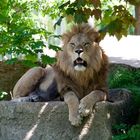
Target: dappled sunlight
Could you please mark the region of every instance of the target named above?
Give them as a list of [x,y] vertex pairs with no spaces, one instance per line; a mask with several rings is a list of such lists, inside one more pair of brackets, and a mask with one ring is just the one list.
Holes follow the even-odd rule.
[[40,118],[45,109],[48,104],[49,103],[45,103],[42,107],[38,115],[38,118]]
[[107,119],[110,119],[111,118],[111,114],[109,113],[107,113]]
[[93,122],[94,117],[94,113],[96,112],[92,113],[86,122],[81,131],[79,135],[79,140],[83,139],[85,135],[86,136],[87,135],[90,129]]
[[37,129],[38,126],[40,122],[40,118],[43,113],[44,112],[46,107],[47,107],[48,103],[45,103],[42,107],[38,114],[38,119],[34,126],[28,131],[30,132],[27,132],[25,138],[22,140],[30,140],[34,134],[36,129]]
[[36,129],[38,125],[38,122],[37,122],[26,135],[24,139],[22,140],[30,140],[34,133],[34,132]]

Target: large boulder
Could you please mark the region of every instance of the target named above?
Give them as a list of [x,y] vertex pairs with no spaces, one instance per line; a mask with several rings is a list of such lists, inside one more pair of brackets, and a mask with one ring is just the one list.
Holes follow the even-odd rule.
[[128,116],[128,110],[131,103],[129,93],[129,91],[122,89],[115,89],[110,91],[109,99],[113,102],[99,102],[95,107],[95,109],[91,115],[83,120],[83,124],[79,127],[73,127],[68,120],[68,108],[64,102],[46,102],[38,103],[40,102],[32,103],[26,102],[18,103],[6,101],[1,101],[0,104],[0,140],[111,140],[112,136],[112,132],[111,130],[113,125],[121,121],[124,121],[124,118]]

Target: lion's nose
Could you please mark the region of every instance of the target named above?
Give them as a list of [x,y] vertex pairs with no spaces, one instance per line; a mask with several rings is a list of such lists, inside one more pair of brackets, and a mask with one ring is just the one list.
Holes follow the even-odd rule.
[[79,54],[83,52],[83,49],[80,48],[80,49],[75,50],[75,52]]

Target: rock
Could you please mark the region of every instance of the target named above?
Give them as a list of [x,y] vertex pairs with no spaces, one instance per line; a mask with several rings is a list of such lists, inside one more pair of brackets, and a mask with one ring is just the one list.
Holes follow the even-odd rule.
[[12,92],[13,88],[17,81],[17,80],[30,68],[25,66],[20,62],[19,62],[15,64],[6,64],[6,62],[0,61],[0,80],[1,78],[0,83],[0,91],[3,91],[8,93],[8,96],[5,96],[7,97],[3,99],[5,100],[9,100],[11,99],[11,95],[9,93]]
[[128,106],[130,106],[130,102],[131,96],[129,96],[129,91],[122,89],[115,89],[110,91],[110,99],[114,102],[98,102],[92,114],[88,117],[84,119],[83,124],[79,127],[73,127],[68,120],[68,110],[66,104],[63,102],[31,102],[33,103],[27,102],[23,102],[19,103],[6,101],[1,101],[0,104],[0,140],[111,140],[112,134],[112,125],[121,121],[123,117],[127,115]]

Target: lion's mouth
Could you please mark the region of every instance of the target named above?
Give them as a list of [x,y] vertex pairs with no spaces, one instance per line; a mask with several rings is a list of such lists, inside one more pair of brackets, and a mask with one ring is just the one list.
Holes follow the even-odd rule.
[[82,66],[87,67],[87,62],[81,58],[79,56],[74,62],[74,66]]

